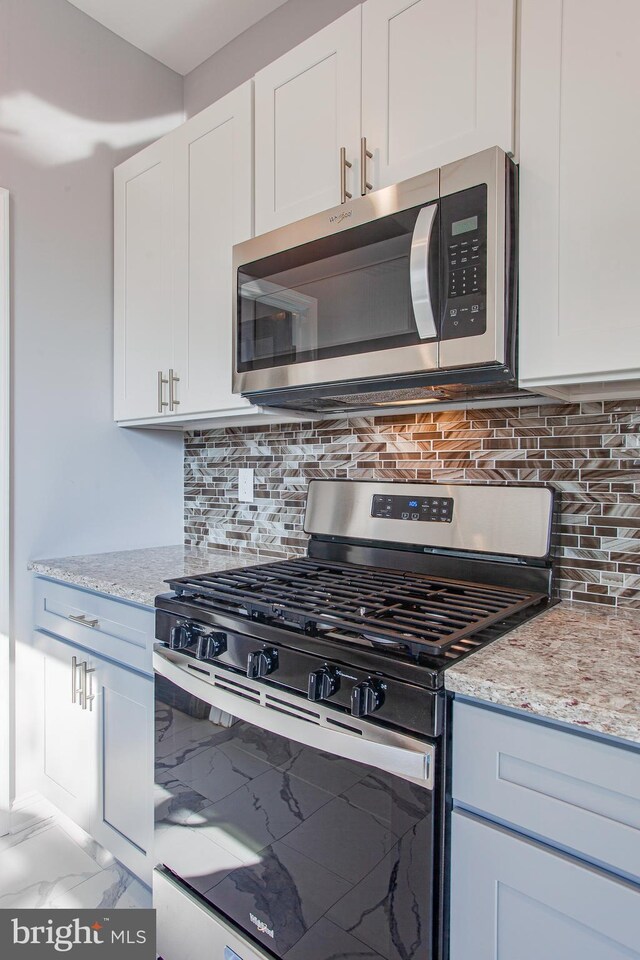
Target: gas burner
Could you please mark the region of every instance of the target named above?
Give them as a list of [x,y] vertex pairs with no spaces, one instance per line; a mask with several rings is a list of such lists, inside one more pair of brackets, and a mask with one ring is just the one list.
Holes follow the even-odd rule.
[[[356,662],[376,673],[441,687],[443,669],[545,609],[551,601],[553,572],[551,542],[555,493],[545,486],[388,483],[345,481],[311,481],[303,526],[310,535],[308,556],[169,580],[173,594],[158,598],[157,607],[188,624],[202,625],[231,634],[245,634],[263,642],[314,654],[347,667]],[[413,520],[408,504],[431,504],[447,502],[446,522]],[[196,651],[200,649],[181,632],[178,643]],[[284,676],[282,664],[268,673]],[[166,625],[161,629],[163,642],[169,642]]]
[[546,599],[544,594],[488,584],[447,579],[386,568],[316,560],[306,557],[224,573],[180,578],[168,583],[183,601],[194,601],[224,612],[247,611],[246,616],[311,634],[320,634],[338,630],[347,642],[360,643],[364,640],[381,647],[394,648],[413,657],[426,653],[439,655],[471,635]]

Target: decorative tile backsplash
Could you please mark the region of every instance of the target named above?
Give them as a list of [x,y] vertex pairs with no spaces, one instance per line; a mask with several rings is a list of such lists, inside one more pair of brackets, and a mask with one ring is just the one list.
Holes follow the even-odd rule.
[[[640,607],[640,400],[498,408],[413,414],[402,417],[366,417],[262,427],[187,432],[185,439],[185,538],[187,543],[269,554],[279,551],[304,552],[307,545],[302,523],[307,484],[311,478],[334,478],[392,480],[550,483],[562,493],[558,590],[561,598]],[[255,469],[255,504],[237,503],[237,469],[242,466]]]

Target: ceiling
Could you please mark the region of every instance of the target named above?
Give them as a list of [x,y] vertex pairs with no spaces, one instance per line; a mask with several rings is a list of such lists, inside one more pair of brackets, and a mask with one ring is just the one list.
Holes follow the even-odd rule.
[[283,4],[287,0],[68,0],[75,6],[135,46],[149,54],[180,74],[185,75],[241,33]]

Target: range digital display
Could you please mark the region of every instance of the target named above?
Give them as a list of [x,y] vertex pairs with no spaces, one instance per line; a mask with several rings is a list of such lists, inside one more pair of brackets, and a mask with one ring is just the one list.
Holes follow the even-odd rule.
[[374,495],[372,499],[371,517],[412,521],[445,522],[451,522],[453,518],[453,511],[454,503],[453,498],[445,497],[407,497],[396,495]]

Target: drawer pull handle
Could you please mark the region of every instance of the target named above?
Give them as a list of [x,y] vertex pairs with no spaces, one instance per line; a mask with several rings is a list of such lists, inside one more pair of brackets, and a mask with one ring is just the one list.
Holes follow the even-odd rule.
[[84,614],[80,614],[76,615],[69,615],[68,618],[71,621],[77,623],[93,628],[97,628],[99,625],[99,620],[96,618],[91,618]]

